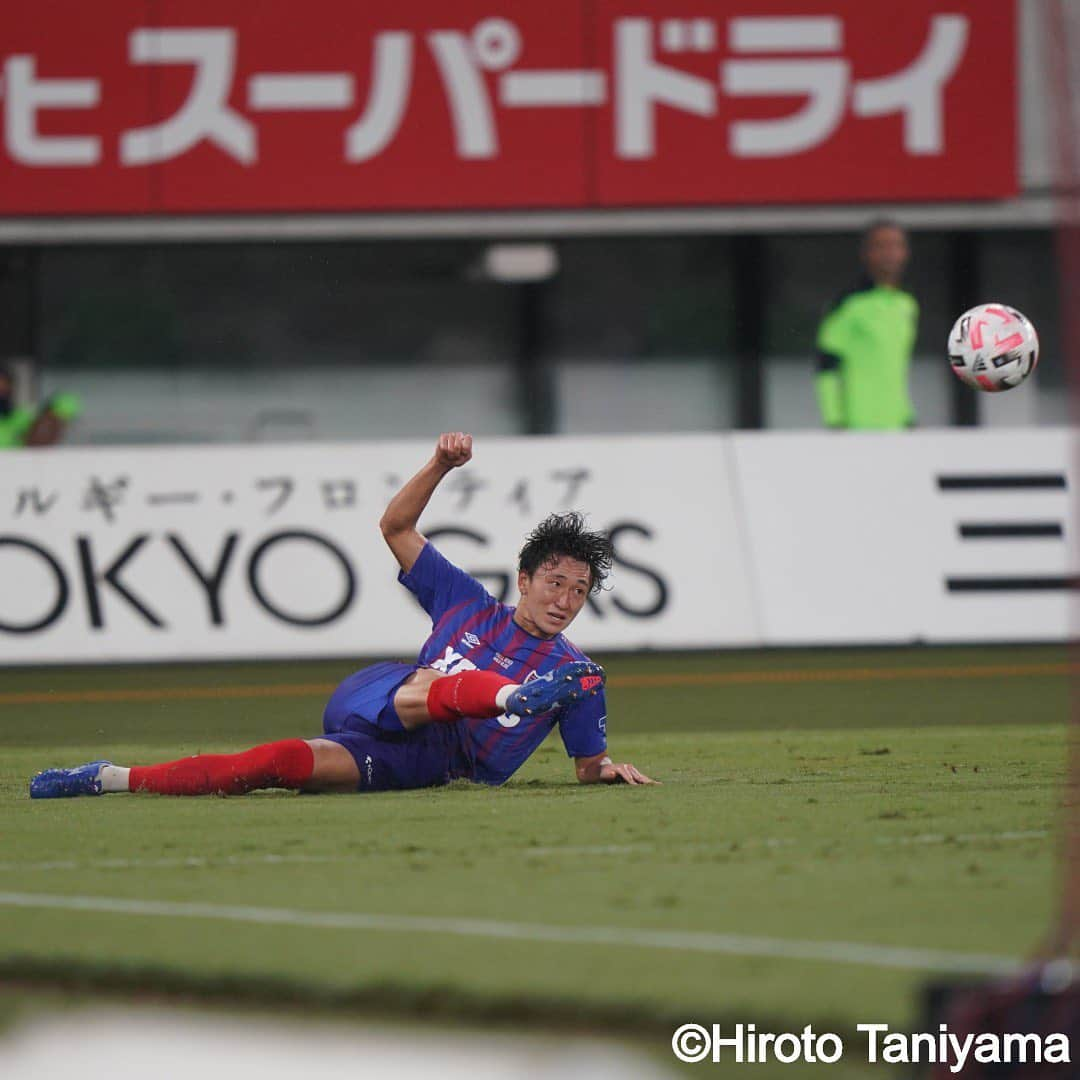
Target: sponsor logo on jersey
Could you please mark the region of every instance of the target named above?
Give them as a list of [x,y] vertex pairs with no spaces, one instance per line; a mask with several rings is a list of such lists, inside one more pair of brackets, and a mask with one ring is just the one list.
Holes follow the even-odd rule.
[[494,662],[502,668],[507,669],[513,665],[513,661],[500,653],[496,653],[493,658]]
[[476,665],[456,652],[451,646],[447,646],[442,657],[433,661],[429,667],[445,674],[453,674],[463,670],[476,670]]

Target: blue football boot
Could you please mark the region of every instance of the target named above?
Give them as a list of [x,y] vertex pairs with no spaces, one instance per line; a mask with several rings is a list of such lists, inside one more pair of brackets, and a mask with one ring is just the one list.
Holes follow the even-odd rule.
[[604,685],[605,675],[601,666],[585,661],[572,661],[520,686],[508,696],[505,710],[507,714],[521,717],[541,715],[554,709],[596,694]]
[[101,767],[113,763],[102,760],[69,769],[48,769],[36,775],[30,782],[30,795],[31,799],[52,798],[62,798],[102,794],[102,786],[99,778]]

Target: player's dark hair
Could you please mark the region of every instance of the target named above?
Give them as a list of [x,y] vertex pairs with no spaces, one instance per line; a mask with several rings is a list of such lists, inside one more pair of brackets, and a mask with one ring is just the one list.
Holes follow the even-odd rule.
[[880,216],[870,221],[862,231],[860,239],[861,244],[865,245],[876,232],[882,229],[895,229],[907,236],[907,231],[901,223],[893,218],[885,216]]
[[518,568],[530,577],[540,568],[551,564],[563,555],[585,563],[591,571],[590,592],[594,594],[600,591],[611,571],[613,559],[613,548],[609,536],[601,531],[587,531],[585,517],[576,510],[562,514],[552,513],[530,533],[519,554]]

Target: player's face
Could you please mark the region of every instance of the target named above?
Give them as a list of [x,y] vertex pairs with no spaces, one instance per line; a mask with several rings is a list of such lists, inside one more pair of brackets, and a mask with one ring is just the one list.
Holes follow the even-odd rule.
[[564,631],[584,606],[590,591],[591,573],[587,564],[567,556],[559,556],[555,561],[537,569],[531,577],[523,572],[519,573],[518,581],[520,596],[518,607],[518,620],[524,628],[539,636],[552,637]]
[[885,281],[891,283],[898,281],[908,261],[909,251],[907,237],[903,230],[892,226],[880,226],[867,236],[863,245],[863,259],[867,272],[874,281]]

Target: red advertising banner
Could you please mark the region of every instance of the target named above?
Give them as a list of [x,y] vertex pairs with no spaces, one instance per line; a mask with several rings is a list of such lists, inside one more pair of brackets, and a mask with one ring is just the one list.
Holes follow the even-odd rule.
[[573,208],[995,198],[1016,193],[1016,21],[1014,0],[913,0],[870,4],[862,0],[634,0],[516,0],[392,3],[382,0],[259,0],[114,0],[98,6],[75,0],[38,0],[0,13],[3,139],[0,148],[0,215],[48,214]]

